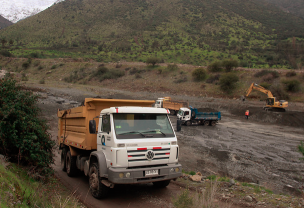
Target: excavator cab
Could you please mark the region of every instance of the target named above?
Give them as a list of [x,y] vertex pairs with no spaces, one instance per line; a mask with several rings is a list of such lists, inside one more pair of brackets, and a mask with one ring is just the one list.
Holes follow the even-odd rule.
[[266,101],[266,105],[271,106],[273,106],[275,102],[275,98],[273,97],[271,98],[267,98]]

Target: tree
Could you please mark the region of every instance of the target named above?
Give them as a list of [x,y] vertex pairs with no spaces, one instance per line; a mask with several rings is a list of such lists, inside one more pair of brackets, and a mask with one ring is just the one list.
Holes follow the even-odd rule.
[[152,64],[153,67],[158,63],[160,62],[160,59],[156,57],[149,57],[151,58],[147,58],[146,63],[149,64],[147,65]]
[[222,75],[219,80],[219,84],[222,91],[229,93],[230,93],[236,88],[236,84],[239,80],[238,76],[236,74],[232,73],[228,73],[223,75]]
[[8,41],[4,38],[1,39],[2,47],[4,47],[7,42]]
[[53,148],[55,147],[55,143],[48,132],[48,127],[45,121],[38,117],[40,110],[37,105],[38,97],[32,93],[22,90],[20,86],[16,85],[16,81],[7,75],[4,79],[0,79],[0,142],[0,153],[8,157],[13,161],[19,162],[25,164],[35,167],[37,172],[41,174],[49,173],[51,169],[50,165],[54,162],[53,153]]
[[231,59],[227,59],[222,61],[222,65],[226,70],[226,72],[229,72],[234,68],[238,67],[238,61],[236,60]]
[[195,69],[192,73],[192,77],[193,77],[195,81],[204,81],[207,77],[207,73],[205,69],[201,68],[199,68]]

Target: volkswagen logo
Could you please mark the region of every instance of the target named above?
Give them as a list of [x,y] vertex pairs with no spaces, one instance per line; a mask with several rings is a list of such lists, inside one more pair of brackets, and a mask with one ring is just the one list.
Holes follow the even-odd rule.
[[153,151],[149,150],[146,154],[147,159],[149,160],[153,160],[154,156],[155,155]]

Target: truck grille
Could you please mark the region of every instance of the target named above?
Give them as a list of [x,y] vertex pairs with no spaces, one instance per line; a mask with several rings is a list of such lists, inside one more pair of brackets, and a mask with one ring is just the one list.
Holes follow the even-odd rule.
[[165,148],[163,149],[155,149],[137,150],[129,150],[127,151],[128,157],[128,162],[132,162],[147,161],[155,161],[168,160],[170,156],[170,148]]

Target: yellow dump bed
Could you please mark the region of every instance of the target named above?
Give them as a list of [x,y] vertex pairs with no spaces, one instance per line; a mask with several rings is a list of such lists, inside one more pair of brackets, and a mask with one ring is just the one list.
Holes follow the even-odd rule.
[[[96,134],[89,134],[89,121],[96,117],[100,115],[101,110],[111,107],[132,106],[147,107],[151,107],[155,101],[151,100],[131,100],[109,99],[86,98],[83,106],[78,107],[66,110],[58,110],[57,114],[58,118],[58,140],[59,144],[65,143],[63,144],[85,150],[93,150],[97,149],[97,143]],[[95,119],[97,126],[99,119]]]
[[177,111],[181,108],[183,107],[187,107],[189,106],[188,102],[182,101],[175,101],[171,100],[171,97],[164,97],[163,104],[163,108],[169,109]]

